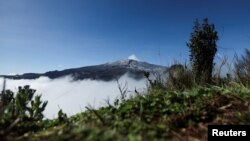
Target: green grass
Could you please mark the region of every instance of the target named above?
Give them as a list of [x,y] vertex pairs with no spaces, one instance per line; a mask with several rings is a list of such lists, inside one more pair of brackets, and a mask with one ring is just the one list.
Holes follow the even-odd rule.
[[10,140],[74,140],[97,141],[142,141],[154,141],[182,139],[192,140],[197,139],[206,140],[207,128],[207,124],[250,124],[250,88],[234,83],[233,83],[228,86],[221,87],[215,86],[209,86],[205,87],[197,86],[196,88],[179,91],[172,91],[161,88],[155,88],[148,91],[147,93],[138,95],[130,99],[123,101],[117,99],[114,104],[98,109],[93,109],[90,107],[85,112],[77,114],[68,118],[62,122],[58,122],[58,120],[43,120],[44,128],[36,132],[28,132],[21,136],[14,136],[8,135],[3,139]]

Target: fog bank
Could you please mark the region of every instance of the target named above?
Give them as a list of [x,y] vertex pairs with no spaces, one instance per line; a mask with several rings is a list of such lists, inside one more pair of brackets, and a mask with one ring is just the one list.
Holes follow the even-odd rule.
[[[31,80],[17,80],[7,79],[6,84],[6,89],[10,89],[15,92],[18,90],[18,86],[30,85],[31,89],[37,89],[36,94],[42,94],[42,100],[47,100],[48,104],[44,112],[46,118],[57,118],[57,112],[61,109],[69,115],[75,114],[85,110],[85,106],[90,105],[96,108],[102,106],[106,106],[105,100],[109,99],[111,103],[117,98],[121,96],[116,81],[112,81],[106,82],[107,81],[85,80],[73,81],[72,77],[66,75],[66,77],[55,79],[50,79],[46,77],[41,77],[37,79]],[[146,80],[144,79],[138,81],[131,78],[125,75],[119,79],[120,85],[121,83],[123,87],[127,81],[128,91],[129,89],[128,96],[133,95],[135,88],[141,92],[146,90]],[[2,77],[0,83],[0,88],[2,88],[3,82]]]

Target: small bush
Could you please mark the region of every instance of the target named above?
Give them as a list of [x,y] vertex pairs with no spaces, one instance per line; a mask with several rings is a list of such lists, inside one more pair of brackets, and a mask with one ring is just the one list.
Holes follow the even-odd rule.
[[59,123],[64,123],[68,122],[67,114],[65,112],[64,114],[61,108],[58,113],[58,118],[57,119]]
[[42,112],[44,111],[47,104],[47,101],[43,102],[41,100],[41,95],[38,95],[34,97],[34,95],[36,91],[32,89],[31,90],[29,86],[25,86],[23,87],[19,87],[17,92],[14,98],[14,94],[12,91],[8,90],[3,90],[1,94],[1,99],[0,104],[1,102],[0,110],[1,108],[0,115],[0,135],[5,135],[11,132],[12,133],[21,134],[29,131],[33,131],[38,130],[40,126],[40,122],[43,118],[43,114]]
[[173,65],[169,68],[167,80],[167,88],[171,90],[182,90],[186,88],[190,88],[194,86],[194,76],[191,70],[191,69],[188,68],[187,65],[176,64],[174,65]]

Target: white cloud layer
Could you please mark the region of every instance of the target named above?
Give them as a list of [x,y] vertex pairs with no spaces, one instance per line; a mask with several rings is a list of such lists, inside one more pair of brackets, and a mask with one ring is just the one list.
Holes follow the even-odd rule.
[[[19,86],[29,85],[33,89],[37,89],[36,94],[41,94],[43,100],[47,100],[48,104],[44,112],[46,118],[56,118],[58,112],[60,108],[69,115],[75,114],[85,110],[85,106],[91,105],[95,108],[106,105],[105,100],[109,98],[112,103],[116,98],[120,96],[120,95],[116,81],[111,81],[107,82],[103,81],[89,80],[73,81],[71,77],[67,76],[62,78],[56,79],[50,79],[46,77],[41,77],[37,79],[31,80],[15,80],[7,79],[6,89],[10,89],[16,92]],[[120,78],[119,82],[125,84],[127,81],[129,93],[129,95],[133,95],[135,88],[139,91],[144,91],[146,88],[146,82],[144,79],[139,81],[129,78],[126,74]],[[0,88],[2,88],[2,84],[0,80]]]

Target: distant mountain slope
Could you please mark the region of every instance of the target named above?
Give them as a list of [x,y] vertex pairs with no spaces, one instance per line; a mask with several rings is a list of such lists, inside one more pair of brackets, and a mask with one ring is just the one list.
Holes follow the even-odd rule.
[[127,60],[120,60],[112,63],[100,64],[102,65],[89,66],[78,68],[67,69],[60,71],[57,70],[39,74],[40,73],[27,73],[20,75],[4,75],[0,76],[1,77],[3,77],[13,79],[35,79],[44,76],[48,77],[52,79],[63,77],[69,75],[70,75],[76,80],[88,79],[99,80],[109,81],[118,78],[127,73],[131,78],[140,79],[144,77],[143,71],[152,72],[156,72],[163,73],[167,71],[167,67],[152,64],[145,62],[138,61],[130,59],[125,59]]

